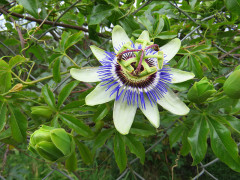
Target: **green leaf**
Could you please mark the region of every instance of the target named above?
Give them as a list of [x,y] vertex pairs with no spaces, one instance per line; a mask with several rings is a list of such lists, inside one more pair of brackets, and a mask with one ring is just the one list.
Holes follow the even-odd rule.
[[237,118],[233,116],[229,115],[224,115],[223,117],[229,122],[231,127],[236,131],[239,133],[240,133],[240,120]]
[[93,151],[94,151],[99,148],[103,146],[105,144],[106,140],[110,138],[115,130],[116,129],[108,129],[106,130],[105,130],[100,133],[99,133],[94,142],[93,147]]
[[56,110],[55,99],[53,94],[51,90],[49,89],[47,83],[42,89],[42,94],[46,103],[54,110]]
[[84,33],[81,31],[79,31],[79,32],[72,35],[67,39],[64,45],[65,51],[72,46],[82,39],[84,37]]
[[114,149],[115,159],[118,166],[120,170],[120,173],[126,168],[127,164],[127,157],[125,149],[125,146],[122,135],[121,136],[118,132],[115,134],[114,141]]
[[163,39],[172,39],[176,37],[177,37],[177,33],[173,32],[168,32],[164,31],[166,32],[161,32],[160,34],[156,36],[156,38]]
[[59,116],[60,118],[63,122],[65,124],[70,128],[71,128],[79,134],[85,137],[89,137],[93,136],[93,133],[89,127],[89,126],[86,125],[81,121],[73,116],[65,114],[60,114]]
[[148,124],[136,122],[135,121],[132,125],[131,130],[130,128],[130,133],[142,136],[151,136],[156,134],[156,129],[152,126]]
[[26,54],[28,54],[28,58],[30,56],[31,58],[32,54],[39,60],[43,63],[45,62],[48,56],[47,57],[47,53],[43,47],[38,44],[34,44],[33,46],[29,47],[30,48],[26,50]]
[[201,61],[209,70],[212,70],[213,67],[210,57],[208,56],[204,53],[196,53],[197,56],[196,56],[200,62]]
[[0,132],[0,141],[2,141],[6,139],[11,137],[12,135],[11,128],[8,128],[8,129]]
[[54,62],[53,67],[53,80],[57,83],[59,83],[61,80],[60,68],[61,62],[61,58],[56,58],[58,59]]
[[177,142],[181,137],[183,133],[184,129],[184,126],[181,124],[177,126],[172,129],[172,131],[169,136],[170,146],[172,149],[173,144]]
[[9,105],[9,109],[11,114],[10,115],[10,125],[12,132],[12,137],[18,142],[22,142],[26,139],[27,123],[28,123],[26,118],[21,112],[16,105],[10,104]]
[[77,161],[76,154],[74,151],[65,162],[65,167],[68,171],[69,172],[73,172],[77,170]]
[[182,136],[182,146],[180,151],[181,155],[185,156],[188,155],[189,151],[190,153],[191,147],[188,141],[188,136],[189,132],[188,128],[185,128],[185,129]]
[[12,76],[11,74],[11,70],[9,66],[5,61],[1,60],[0,61],[0,93],[4,93],[8,91],[11,87],[11,80]]
[[89,165],[93,163],[93,156],[91,152],[87,146],[77,140],[75,140],[75,141],[77,145],[82,159],[85,164]]
[[93,121],[96,122],[101,120],[107,115],[109,111],[109,107],[107,106],[105,105],[107,104],[101,104],[103,105],[99,105],[93,117]]
[[84,112],[89,111],[95,111],[96,109],[95,107],[85,106],[84,107],[85,103],[85,100],[81,100],[77,101],[73,101],[68,104],[61,109],[62,112],[76,111],[80,111]]
[[60,127],[58,122],[59,116],[60,115],[56,114],[51,121],[51,126],[56,128]]
[[197,46],[191,50],[191,53],[199,52],[203,52],[201,51],[206,50],[210,48],[210,46],[208,45],[200,45],[198,46]]
[[164,26],[164,20],[162,19],[160,13],[157,17],[156,27],[154,32],[154,36],[156,36],[160,34]]
[[138,18],[138,20],[148,31],[152,36],[153,33],[153,26],[151,22],[144,16],[142,16]]
[[70,33],[66,31],[64,31],[61,36],[61,39],[59,45],[60,50],[63,54],[65,51],[65,44],[68,39],[68,38],[70,35]]
[[89,21],[89,25],[94,25],[99,24],[108,17],[112,15],[112,11],[114,8],[112,6],[100,4],[98,5],[93,7],[93,8]]
[[20,63],[28,61],[26,60],[27,59],[19,55],[16,56],[11,58],[9,62],[9,66],[11,69],[16,65]]
[[63,88],[59,94],[58,99],[58,103],[57,107],[59,108],[65,101],[72,91],[79,83],[79,81],[74,81],[68,84]]
[[36,18],[38,18],[38,4],[39,4],[38,0],[17,0],[19,4],[21,4],[29,13],[30,14]]
[[207,56],[210,58],[211,62],[212,65],[214,66],[212,67],[216,69],[219,64],[219,59],[211,54],[207,54]]
[[193,158],[193,162],[192,164],[193,166],[201,162],[205,156],[207,149],[207,137],[209,129],[208,126],[206,118],[204,115],[200,116],[199,114],[199,119],[195,120],[194,125],[189,134],[189,135],[188,139],[191,147],[191,154]]
[[197,0],[190,0],[189,3],[192,9],[194,9],[195,5],[197,2]]
[[0,100],[0,133],[2,131],[6,123],[7,117],[7,107],[6,102],[1,102]]
[[178,65],[177,65],[179,69],[183,69],[188,66],[188,60],[189,56],[187,55],[184,56],[179,60]]
[[240,0],[224,0],[225,4],[227,8],[230,12],[231,13],[235,13],[239,15],[240,15]]
[[216,120],[215,121],[214,117],[209,117],[208,119],[208,123],[210,130],[210,132],[211,146],[214,153],[219,159],[225,163],[232,169],[235,171],[240,172],[240,159],[238,153],[238,149],[237,145],[232,138],[231,135],[230,131],[222,124]]
[[203,71],[201,66],[197,59],[192,55],[190,55],[190,63],[189,61],[190,68],[194,73],[195,74],[197,78],[202,78],[203,76]]
[[129,134],[123,137],[125,137],[125,142],[129,149],[131,153],[135,154],[140,160],[141,163],[144,164],[145,158],[145,150],[143,145],[140,141],[136,140],[136,139],[133,135]]
[[[63,54],[53,53],[55,54],[53,54],[48,58],[48,62],[50,65],[56,61],[57,59],[61,59],[63,56]],[[60,42],[61,42],[61,41],[60,40]]]

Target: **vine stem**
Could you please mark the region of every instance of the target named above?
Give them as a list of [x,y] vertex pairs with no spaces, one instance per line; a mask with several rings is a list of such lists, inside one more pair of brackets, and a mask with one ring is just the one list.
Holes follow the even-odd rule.
[[[53,75],[47,76],[43,78],[40,78],[40,79],[29,82],[26,82],[22,80],[19,76],[12,71],[11,70],[12,75],[13,75],[22,83],[27,85],[31,85],[45,80],[49,79],[53,77]],[[69,71],[64,72],[60,73],[62,75],[69,73]]]
[[80,66],[76,64],[71,57],[70,57],[66,54],[63,55],[66,56],[75,66],[79,67]]

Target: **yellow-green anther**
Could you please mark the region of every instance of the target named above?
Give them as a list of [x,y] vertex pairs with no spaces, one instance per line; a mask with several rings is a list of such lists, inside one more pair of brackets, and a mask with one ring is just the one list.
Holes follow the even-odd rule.
[[137,60],[137,58],[135,57],[131,58],[130,58],[126,61],[123,60],[122,63],[125,67],[131,65],[131,63],[138,61]]
[[144,61],[143,60],[142,64],[144,68],[145,69],[146,69],[148,73],[151,73],[151,69],[148,64]]
[[163,65],[164,55],[163,57],[163,52],[162,51],[158,51],[158,55],[162,57],[157,59],[159,69],[162,69]]
[[118,61],[118,62],[122,68],[130,72],[132,72],[134,69],[131,65],[125,66],[124,61],[122,60],[120,61]]
[[157,73],[157,68],[155,67],[150,67],[150,72],[149,72],[146,70],[142,71],[139,75],[139,77],[149,76],[150,75],[155,73],[156,71]]
[[150,58],[155,58],[162,59],[162,56],[160,55],[147,55],[146,54],[145,59]]

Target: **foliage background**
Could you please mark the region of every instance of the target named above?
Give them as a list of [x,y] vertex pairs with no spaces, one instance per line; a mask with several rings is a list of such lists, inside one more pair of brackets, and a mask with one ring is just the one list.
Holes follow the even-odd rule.
[[[240,0],[210,0],[202,1],[196,0],[170,1],[94,0],[72,0],[57,1],[53,0],[21,0],[13,1],[1,0],[0,5],[0,57],[0,131],[1,179],[58,179],[122,179],[187,179],[191,178],[208,179],[236,179],[240,177],[240,163],[238,149],[240,126],[239,116],[240,108],[240,99],[232,99],[224,94],[222,87],[227,77],[239,63],[240,51],[239,19],[240,5]],[[172,87],[190,108],[191,112],[187,116],[181,117],[173,115],[159,107],[161,116],[161,125],[160,129],[153,129],[139,110],[129,136],[122,136],[115,131],[112,121],[112,102],[94,107],[85,106],[84,101],[85,97],[95,85],[73,81],[69,74],[69,68],[74,67],[99,66],[98,62],[91,52],[89,46],[93,44],[106,50],[113,51],[110,39],[112,26],[120,24],[127,32],[130,37],[138,37],[142,30],[147,29],[155,43],[163,45],[176,36],[182,40],[182,47],[170,65],[185,70],[194,72],[196,78],[185,83],[178,84]],[[76,159],[72,161],[71,167],[46,162],[38,156],[26,150],[30,135],[43,124],[63,128],[74,135],[76,142]],[[189,101],[187,95],[189,88],[203,77],[207,77],[209,82],[214,84],[215,93],[205,101],[197,104]],[[48,110],[35,112],[33,107],[44,106]],[[137,156],[144,164],[138,163]]]

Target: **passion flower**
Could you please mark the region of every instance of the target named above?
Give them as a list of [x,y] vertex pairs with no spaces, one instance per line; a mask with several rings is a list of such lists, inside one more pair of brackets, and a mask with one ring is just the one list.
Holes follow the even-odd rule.
[[168,67],[168,62],[175,56],[179,49],[182,42],[177,38],[172,40],[164,46],[160,47],[152,42],[150,40],[148,31],[143,31],[134,44],[129,38],[124,30],[121,26],[114,26],[112,33],[112,41],[115,52],[107,52],[95,46],[90,46],[93,53],[102,65],[103,66],[98,67],[77,69],[73,67],[70,71],[72,77],[80,81],[89,82],[100,82],[92,92],[85,97],[86,104],[91,106],[105,103],[115,99],[113,113],[113,119],[116,129],[122,134],[128,134],[136,113],[137,108],[139,108],[154,127],[158,128],[160,124],[160,116],[157,104],[159,104],[172,113],[179,115],[184,115],[188,113],[189,109],[168,86],[169,83],[178,83],[186,81],[193,78],[195,74]]

